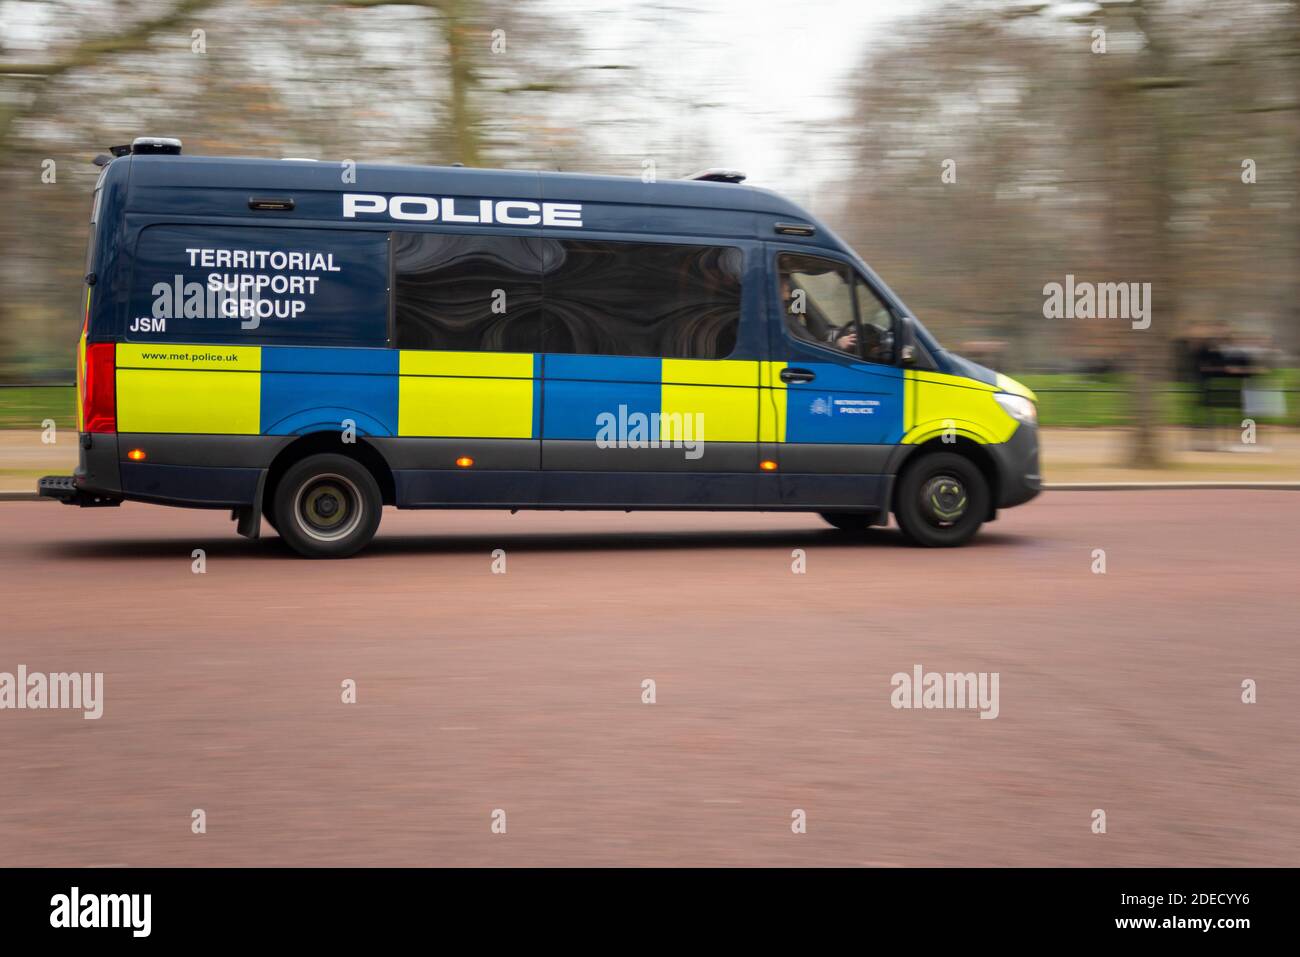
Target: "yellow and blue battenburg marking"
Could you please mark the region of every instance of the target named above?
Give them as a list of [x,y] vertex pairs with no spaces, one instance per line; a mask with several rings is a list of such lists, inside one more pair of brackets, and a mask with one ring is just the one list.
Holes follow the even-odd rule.
[[549,439],[596,440],[602,415],[626,418],[640,413],[661,429],[649,438],[664,441],[702,437],[693,432],[696,415],[703,415],[704,440],[722,442],[756,442],[759,426],[759,362],[741,360],[688,360],[608,356],[546,355],[541,436]]
[[1034,393],[1010,378],[999,374],[996,385],[957,375],[870,365],[799,361],[796,365],[816,374],[810,383],[784,383],[779,376],[791,364],[783,362],[760,362],[761,385],[765,394],[760,441],[801,444],[918,444],[946,434],[956,434],[982,444],[1006,443],[1018,427],[993,398],[994,392],[1009,392],[1035,400]]
[[[291,435],[340,429],[350,419],[361,436],[596,440],[602,416],[641,413],[667,431],[653,439],[702,438],[707,441],[818,444],[916,444],[953,430],[980,443],[1005,443],[1017,427],[992,398],[998,390],[1033,396],[1010,378],[991,386],[965,377],[876,366],[801,362],[816,378],[808,383],[786,383],[781,378],[786,362],[342,348],[217,345],[117,345],[118,430],[125,432],[206,434]],[[702,414],[705,435],[678,433],[693,426]]]
[[342,429],[344,420],[352,420],[359,435],[528,438],[538,435],[537,411],[540,407],[540,357],[521,354],[414,352],[380,349],[119,344],[117,352],[118,429],[124,432],[291,435]]
[[[776,436],[767,440],[794,444],[892,444],[898,441],[903,429],[903,383],[901,370],[861,363],[848,364],[799,360],[788,363],[766,363],[765,383],[775,401],[773,430]],[[781,379],[781,372],[787,368],[805,370],[814,374],[813,381],[785,383]]]

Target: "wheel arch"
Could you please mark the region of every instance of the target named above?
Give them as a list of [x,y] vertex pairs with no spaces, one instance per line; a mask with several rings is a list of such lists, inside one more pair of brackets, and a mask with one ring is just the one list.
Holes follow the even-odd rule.
[[895,501],[901,478],[910,467],[914,465],[926,455],[936,452],[954,453],[969,459],[979,470],[988,484],[990,496],[989,519],[994,517],[1001,494],[999,471],[994,458],[982,444],[966,436],[959,434],[946,442],[942,436],[936,436],[920,444],[899,446],[902,452],[893,464],[894,481],[891,486],[888,508],[892,512],[895,508]]
[[383,505],[394,505],[396,500],[394,475],[391,467],[381,452],[362,437],[351,443],[342,442],[340,433],[336,431],[319,431],[300,436],[279,451],[267,469],[263,501],[269,503],[275,501],[275,489],[283,475],[294,463],[314,454],[338,454],[351,458],[370,471],[379,486]]

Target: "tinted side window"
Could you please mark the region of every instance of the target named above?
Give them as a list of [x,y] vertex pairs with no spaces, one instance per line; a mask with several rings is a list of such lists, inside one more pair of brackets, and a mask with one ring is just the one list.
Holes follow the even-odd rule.
[[627,242],[548,240],[543,249],[543,293],[547,321],[547,352],[676,358],[721,359],[733,353],[740,320],[743,256],[740,249],[729,247]]
[[540,240],[503,236],[479,236],[394,232],[396,346],[400,348],[469,351],[544,352],[540,298]]

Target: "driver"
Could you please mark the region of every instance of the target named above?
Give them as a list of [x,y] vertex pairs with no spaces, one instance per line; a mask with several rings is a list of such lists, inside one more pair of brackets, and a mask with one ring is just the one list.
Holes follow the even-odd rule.
[[839,327],[830,322],[805,289],[802,299],[802,309],[796,312],[795,305],[796,292],[802,289],[787,272],[780,275],[780,291],[789,328],[797,335],[809,341],[830,345],[847,353],[857,354],[858,340],[857,332],[847,326]]

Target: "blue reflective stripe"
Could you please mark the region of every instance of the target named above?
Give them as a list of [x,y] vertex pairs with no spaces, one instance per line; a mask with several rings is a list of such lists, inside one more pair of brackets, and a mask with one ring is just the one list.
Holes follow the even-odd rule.
[[276,347],[268,346],[263,348],[261,369],[265,372],[356,373],[398,375],[399,354],[397,350],[382,348],[299,347]]

